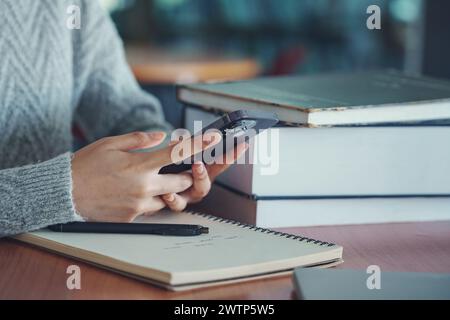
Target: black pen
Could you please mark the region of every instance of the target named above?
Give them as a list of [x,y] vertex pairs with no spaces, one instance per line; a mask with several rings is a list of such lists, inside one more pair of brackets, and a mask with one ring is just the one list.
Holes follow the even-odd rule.
[[194,236],[209,233],[209,228],[198,225],[178,224],[161,224],[139,223],[122,223],[100,222],[72,222],[70,223],[53,225],[48,227],[51,230],[57,232],[80,233],[99,233],[122,234],[145,234],[171,236]]

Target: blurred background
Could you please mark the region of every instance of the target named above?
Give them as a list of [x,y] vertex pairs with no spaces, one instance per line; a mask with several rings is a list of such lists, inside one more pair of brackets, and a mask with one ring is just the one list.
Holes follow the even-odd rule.
[[[176,103],[174,84],[229,79],[234,80],[269,75],[298,74],[390,68],[438,77],[450,78],[450,1],[442,0],[211,0],[100,0],[110,13],[125,43],[128,61],[141,85],[161,99],[167,119],[175,126],[181,126],[181,106]],[[366,27],[367,7],[374,4],[381,8],[381,30],[370,30]]]

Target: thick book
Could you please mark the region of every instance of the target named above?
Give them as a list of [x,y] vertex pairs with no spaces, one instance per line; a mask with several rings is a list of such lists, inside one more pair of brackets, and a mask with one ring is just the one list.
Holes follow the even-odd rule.
[[139,218],[135,222],[144,223],[165,223],[202,225],[209,228],[209,234],[190,237],[183,237],[148,235],[90,234],[52,232],[46,229],[14,236],[15,239],[90,263],[126,275],[146,281],[173,290],[183,290],[251,279],[268,277],[290,273],[295,267],[332,266],[342,262],[342,247],[334,244],[304,237],[260,228],[212,216],[190,212],[181,213],[161,212],[152,216]]
[[[295,128],[281,127],[268,132],[265,139],[256,138],[250,145],[250,152],[256,157],[249,159],[246,164],[235,164],[216,179],[220,182],[240,192],[264,198],[319,197],[392,196],[450,195],[450,150],[447,146],[450,139],[450,126],[378,126],[372,127]],[[201,121],[205,126],[221,116],[198,108],[187,107],[185,111],[185,127],[193,131],[194,121]]]
[[339,225],[371,224],[409,222],[442,221],[450,220],[450,197],[376,197],[342,198],[276,198],[256,197],[236,192],[216,183],[206,198],[201,202],[195,205],[195,210],[206,214],[211,213],[227,219],[231,219],[265,228],[303,227],[312,226]]
[[430,121],[450,119],[450,82],[428,78],[405,75],[397,72],[367,72],[365,73],[337,74],[326,74],[303,76],[266,77],[250,80],[232,82],[196,84],[180,86],[178,90],[178,97],[181,102],[227,112],[243,109],[254,109],[275,112],[281,121],[294,124],[308,126],[329,126],[350,125]]

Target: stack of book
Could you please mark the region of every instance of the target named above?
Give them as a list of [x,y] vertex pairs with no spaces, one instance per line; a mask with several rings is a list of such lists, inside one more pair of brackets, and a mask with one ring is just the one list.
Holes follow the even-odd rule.
[[194,121],[202,121],[205,126],[225,112],[241,109],[255,109],[275,112],[283,125],[266,133],[268,140],[258,138],[251,142],[249,152],[255,157],[262,150],[272,149],[268,155],[261,154],[258,161],[235,165],[218,178],[210,194],[196,209],[212,214],[263,227],[278,227],[418,221],[450,220],[450,82],[426,78],[409,76],[393,72],[373,72],[369,73],[263,78],[248,81],[180,86],[178,90],[178,99],[185,104],[185,127],[193,131]]

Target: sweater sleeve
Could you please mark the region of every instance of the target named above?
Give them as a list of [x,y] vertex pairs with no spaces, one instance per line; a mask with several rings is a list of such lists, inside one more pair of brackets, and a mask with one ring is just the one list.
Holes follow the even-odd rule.
[[72,202],[71,177],[71,153],[66,153],[50,160],[36,164],[15,168],[0,170],[0,237],[17,234],[34,230],[39,229],[52,224],[64,223],[83,219],[76,212]]
[[143,91],[138,84],[131,71],[125,58],[122,42],[109,16],[99,4],[97,0],[86,0],[82,2],[82,20],[81,30],[73,35],[75,84],[80,90],[80,97],[75,114],[75,121],[90,142],[109,135],[116,135],[138,130],[170,130],[170,126],[164,120],[159,101],[153,96]]

